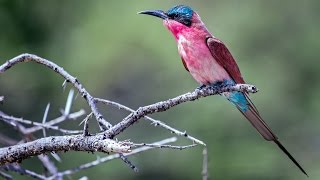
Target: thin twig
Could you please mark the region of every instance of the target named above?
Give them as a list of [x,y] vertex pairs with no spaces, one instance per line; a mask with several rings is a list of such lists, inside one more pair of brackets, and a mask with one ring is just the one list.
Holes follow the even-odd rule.
[[[121,156],[118,154],[114,154],[101,158],[97,158],[97,160],[81,165],[78,167],[60,172],[53,176],[47,179],[53,179],[57,177],[64,177],[62,176],[73,174],[79,171],[90,168],[94,167],[102,163],[104,163],[118,158]],[[129,156],[146,151],[152,149],[154,149],[154,147],[148,147],[144,146],[144,147],[137,148],[128,153],[124,153],[125,156]],[[155,142],[155,144],[159,144],[161,145],[171,143],[176,141],[178,139],[175,137],[170,137],[172,138],[165,139],[161,141]]]
[[18,165],[8,164],[6,165],[0,167],[0,168],[5,170],[10,171],[16,172],[22,175],[27,175],[36,179],[45,180],[46,180],[46,177],[35,172],[25,169]]
[[63,115],[68,116],[71,110],[72,103],[74,94],[74,90],[72,89],[70,89],[66,103],[65,109],[63,113]]
[[139,170],[126,156],[121,153],[119,153],[120,159],[131,168],[134,172],[138,172]]
[[89,130],[88,120],[91,118],[92,114],[92,111],[91,113],[87,115],[85,119],[79,124],[80,126],[83,122],[84,123],[84,127],[83,134],[85,136],[89,136],[90,135]]
[[[46,107],[42,122],[42,124],[45,124],[46,122],[50,107],[50,103],[48,103]],[[43,136],[46,137],[46,132],[44,127],[43,130]]]
[[51,155],[56,161],[61,162],[62,162],[61,158],[60,157],[57,153],[53,153],[52,151]]
[[41,161],[43,165],[46,169],[47,170],[49,171],[50,175],[56,174],[58,171],[57,167],[55,165],[50,159],[48,155],[40,155],[39,154],[38,159]]
[[57,73],[61,75],[65,80],[73,85],[87,102],[96,118],[101,129],[101,130],[105,130],[111,128],[112,126],[99,112],[96,106],[94,99],[90,94],[83,86],[79,81],[79,80],[71,75],[67,72],[61,67],[54,63],[48,60],[32,54],[22,54],[20,55],[15,57],[7,61],[7,62],[0,66],[0,74],[3,73],[15,65],[22,62],[35,62],[43,65],[47,67]]
[[[84,115],[85,115],[85,110],[82,109],[78,111],[70,114],[66,116],[64,115],[62,115],[62,116],[52,120],[45,123],[44,125],[51,126],[56,125],[54,124],[58,124],[68,119],[76,119]],[[30,134],[42,129],[44,127],[38,126],[33,126],[35,127],[28,128],[24,131],[28,134]]]
[[[44,124],[36,122],[33,121],[15,117],[2,114],[0,114],[0,119],[2,119],[7,121],[11,121],[18,122],[30,125],[34,125],[38,126],[42,128],[45,128],[59,131],[66,134],[77,134],[82,133],[82,131],[76,130],[68,130],[60,128],[57,126],[53,126],[46,124]],[[25,131],[24,133],[26,133]]]
[[4,116],[8,116],[8,115],[4,113],[1,110],[0,112],[0,120],[4,120],[2,121],[4,122],[11,126],[15,129],[20,133],[23,135],[27,134],[26,133],[26,128],[21,124],[15,121],[13,121],[10,119],[6,120],[8,119],[2,119],[1,117]]
[[191,148],[197,146],[197,144],[188,145],[184,146],[166,145],[156,144],[155,143],[151,144],[150,144],[143,143],[139,144],[133,144],[134,147],[142,147],[144,146],[156,148],[163,148],[176,149],[181,150]]
[[0,177],[2,177],[7,180],[12,180],[13,179],[12,176],[1,171],[0,172]]
[[[200,144],[204,146],[206,145],[204,142],[191,136],[185,131],[183,132],[176,129],[164,123],[159,120],[154,119],[148,116],[144,116],[143,118],[152,122],[153,125],[162,127],[168,130],[172,133],[176,134],[176,135],[185,137],[195,143]],[[131,112],[135,112],[134,110],[122,104],[108,100],[99,98],[96,98],[96,101],[104,104],[113,106],[117,108],[125,110]]]
[[203,160],[202,175],[202,179],[204,180],[208,180],[208,175],[209,177],[208,172],[208,155],[206,146],[203,150]]

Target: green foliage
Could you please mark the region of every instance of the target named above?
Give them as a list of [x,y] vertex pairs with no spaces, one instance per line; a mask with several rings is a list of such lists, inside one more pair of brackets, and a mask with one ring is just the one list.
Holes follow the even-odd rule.
[[[320,67],[319,58],[320,37],[319,10],[320,1],[315,0],[253,1],[191,1],[168,2],[143,0],[139,1],[41,1],[37,0],[25,1],[0,0],[0,64],[11,58],[24,52],[33,53],[53,61],[78,78],[93,95],[119,102],[134,108],[166,99],[191,90],[198,86],[182,66],[173,37],[162,25],[160,20],[145,16],[135,15],[138,11],[148,9],[167,9],[176,4],[183,3],[190,5],[199,13],[210,31],[226,43],[237,60],[243,75],[248,83],[257,85],[261,92],[252,96],[260,112],[285,145],[306,169],[312,179],[319,179],[318,135],[320,124],[318,111],[320,107],[319,84]],[[291,179],[301,179],[305,177],[275,145],[264,141],[236,109],[223,98],[215,96],[183,104],[166,112],[153,115],[178,129],[184,130],[206,142],[208,146],[210,162],[210,174],[216,179]],[[20,64],[0,76],[0,95],[5,96],[6,102],[0,106],[0,110],[12,115],[40,121],[47,102],[51,102],[52,106],[48,117],[56,117],[59,113],[59,109],[64,105],[67,93],[62,91],[61,85],[63,81],[58,75],[36,64]],[[82,172],[73,176],[75,178],[85,175],[92,179],[104,178],[109,179],[200,179],[202,162],[201,147],[184,151],[164,150],[153,150],[130,158],[141,170],[137,175],[120,161],[114,161]],[[130,138],[137,142],[151,142],[171,135],[167,132],[151,126],[142,119],[140,123],[135,125],[119,137],[125,139]],[[66,169],[94,159],[96,155],[70,152],[62,155],[63,163],[56,163],[59,169]],[[115,109],[103,107],[105,116],[114,123],[120,121],[126,114]],[[34,159],[25,161],[25,165],[39,171],[43,168]],[[87,106],[81,98],[77,98],[73,110]],[[3,125],[1,132],[10,133]],[[65,125],[77,127],[76,123]],[[181,143],[189,143],[183,139]]]

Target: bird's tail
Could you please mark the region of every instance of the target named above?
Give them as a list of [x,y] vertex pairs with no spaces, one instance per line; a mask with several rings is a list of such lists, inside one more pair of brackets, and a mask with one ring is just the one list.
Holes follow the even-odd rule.
[[262,136],[265,140],[272,141],[278,145],[278,146],[291,160],[304,174],[308,176],[304,169],[301,166],[280,142],[276,136],[265,122],[261,117],[257,109],[249,98],[247,94],[245,93],[237,92],[234,92],[230,93],[224,93],[223,95],[228,98],[228,100],[235,104],[238,109],[249,121],[256,129]]

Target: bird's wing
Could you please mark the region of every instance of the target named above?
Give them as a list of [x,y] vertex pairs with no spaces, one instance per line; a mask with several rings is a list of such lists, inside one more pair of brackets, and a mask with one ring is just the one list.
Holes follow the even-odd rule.
[[219,39],[212,37],[208,37],[206,40],[207,45],[212,55],[217,62],[223,67],[224,67],[227,72],[230,76],[235,82],[236,83],[245,83],[245,82],[241,75],[240,71],[233,57],[223,42],[222,43]]
[[[245,83],[244,79],[242,77],[239,69],[236,63],[236,62],[228,49],[219,39],[212,37],[208,37],[207,40],[207,45],[211,53],[214,58],[221,66],[225,68],[225,69],[233,80],[237,83]],[[248,93],[244,93],[245,96],[248,102],[256,112],[259,115],[257,108],[255,106],[249,98]]]

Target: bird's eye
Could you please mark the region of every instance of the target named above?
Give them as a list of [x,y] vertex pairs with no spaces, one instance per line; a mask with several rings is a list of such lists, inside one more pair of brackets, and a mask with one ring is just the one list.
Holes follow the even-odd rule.
[[172,13],[168,15],[171,19],[177,19],[179,16],[179,14],[177,13]]

